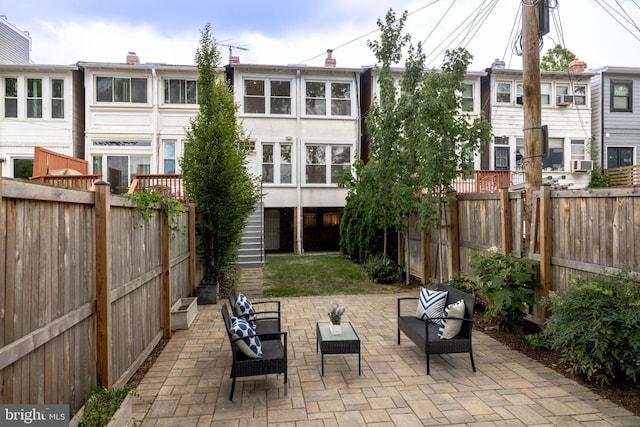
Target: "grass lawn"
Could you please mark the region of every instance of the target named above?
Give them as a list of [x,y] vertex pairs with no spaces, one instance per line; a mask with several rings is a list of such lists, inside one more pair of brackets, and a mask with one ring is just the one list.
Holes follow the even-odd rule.
[[352,262],[339,254],[329,254],[325,255],[267,255],[263,271],[263,292],[266,297],[286,297],[363,294],[396,293],[401,288],[402,284],[386,285],[371,282],[368,278],[366,272],[362,266]]

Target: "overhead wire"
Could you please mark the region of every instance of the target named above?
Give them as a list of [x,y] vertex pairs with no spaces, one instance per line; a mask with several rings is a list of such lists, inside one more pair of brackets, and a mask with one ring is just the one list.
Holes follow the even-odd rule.
[[[612,8],[613,9],[611,5],[605,2],[607,1],[603,0],[595,0],[596,4],[597,4],[619,24],[633,37],[639,41],[640,41],[640,38],[632,32],[617,18],[614,15],[607,7]],[[606,8],[602,3],[606,4]],[[637,27],[634,23],[633,25],[637,28]],[[619,14],[619,11],[615,13]]]

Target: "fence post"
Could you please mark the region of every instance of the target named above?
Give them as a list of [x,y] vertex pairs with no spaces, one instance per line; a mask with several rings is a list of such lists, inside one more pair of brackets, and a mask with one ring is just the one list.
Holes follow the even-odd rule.
[[96,256],[96,364],[97,383],[100,387],[111,387],[112,371],[112,323],[111,306],[112,272],[110,217],[110,187],[107,182],[101,181],[96,184],[95,198]]
[[162,299],[163,335],[164,338],[171,338],[171,308],[172,304],[171,297],[171,276],[170,243],[169,216],[169,212],[163,204],[160,211],[161,223],[161,238],[162,242],[161,246],[162,280]]
[[429,283],[431,278],[431,255],[430,251],[431,245],[431,232],[429,228],[425,228],[422,232],[422,276],[423,280],[422,281],[425,285]]
[[453,274],[460,271],[459,240],[459,230],[458,201],[456,197],[448,203],[449,227],[447,235],[448,236],[449,260],[449,279],[453,279]]
[[509,199],[509,187],[502,187],[500,190],[501,209],[502,239],[502,251],[503,255],[507,255],[511,253],[512,249],[512,226],[511,209]]
[[189,245],[190,260],[189,258],[189,274],[190,292],[190,296],[196,296],[196,262],[197,258],[196,243],[196,215],[195,206],[192,202],[189,206],[188,233]]
[[[540,198],[539,220],[540,232],[540,280],[542,287],[541,294],[542,298],[548,296],[551,290],[552,278],[551,264],[552,248],[552,237],[551,208],[551,190],[550,186],[546,185],[541,187]],[[541,312],[542,319],[546,318],[546,312]]]

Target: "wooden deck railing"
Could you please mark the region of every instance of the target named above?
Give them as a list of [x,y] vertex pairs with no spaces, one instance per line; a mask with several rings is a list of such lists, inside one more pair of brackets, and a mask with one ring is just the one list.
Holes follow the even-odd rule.
[[154,175],[150,174],[148,175],[138,174],[134,176],[133,182],[129,188],[128,193],[147,191],[155,191],[173,198],[185,203],[189,203],[189,199],[184,188],[184,186],[181,175],[176,174]]
[[55,186],[68,188],[88,190],[93,191],[95,182],[101,180],[101,175],[97,174],[92,175],[52,175],[31,177],[30,180],[37,183],[42,183]]
[[621,167],[613,168],[609,168],[604,170],[605,175],[608,176],[609,182],[609,186],[613,187],[622,186],[640,186],[640,165],[632,165],[630,166]]
[[477,170],[464,177],[459,177],[453,182],[453,187],[458,194],[473,193],[497,193],[501,187],[509,187],[511,184],[511,171],[507,170],[503,171],[487,170]]

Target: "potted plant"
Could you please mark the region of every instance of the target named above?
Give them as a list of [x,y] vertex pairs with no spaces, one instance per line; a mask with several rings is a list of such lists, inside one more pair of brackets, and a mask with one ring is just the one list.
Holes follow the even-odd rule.
[[188,329],[198,313],[197,304],[198,297],[191,297],[187,298],[179,298],[171,309],[171,320],[172,330],[181,329]]
[[328,314],[330,321],[329,327],[332,334],[336,335],[340,335],[342,332],[341,322],[341,318],[347,308],[341,304],[336,305],[333,301],[329,305]]
[[219,286],[236,260],[244,227],[260,196],[257,179],[250,174],[246,166],[248,142],[242,128],[236,117],[237,108],[231,91],[223,75],[218,70],[221,56],[216,47],[216,42],[210,33],[210,24],[207,24],[201,34],[200,46],[196,54],[198,73],[198,100],[200,108],[196,117],[191,119],[183,156],[180,161],[184,185],[190,199],[194,201],[198,218],[196,229],[199,239],[197,250],[203,269],[203,279],[196,289],[199,304],[216,303]]

